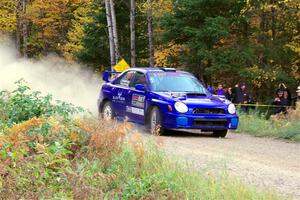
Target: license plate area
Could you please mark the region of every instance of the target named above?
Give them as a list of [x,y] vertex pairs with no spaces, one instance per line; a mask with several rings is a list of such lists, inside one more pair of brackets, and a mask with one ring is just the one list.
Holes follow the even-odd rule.
[[206,127],[226,127],[227,123],[227,120],[225,119],[195,119],[193,122],[193,126]]

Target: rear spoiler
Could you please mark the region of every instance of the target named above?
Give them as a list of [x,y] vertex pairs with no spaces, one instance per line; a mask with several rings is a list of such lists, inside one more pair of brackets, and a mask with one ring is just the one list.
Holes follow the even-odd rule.
[[110,79],[112,75],[116,75],[122,73],[122,72],[108,71],[104,71],[103,74],[103,78],[102,76],[103,81],[108,82],[110,82]]

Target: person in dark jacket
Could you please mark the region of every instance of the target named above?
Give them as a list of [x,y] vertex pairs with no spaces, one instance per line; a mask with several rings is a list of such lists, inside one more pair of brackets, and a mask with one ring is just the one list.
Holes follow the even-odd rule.
[[250,103],[251,100],[250,95],[247,90],[246,84],[245,83],[241,83],[243,84],[240,84],[240,86],[236,85],[234,89],[234,103],[239,104],[246,104]]
[[283,98],[283,90],[277,90],[276,92],[276,96],[273,101],[272,105],[276,106],[274,110],[274,114],[278,114],[282,112],[282,106],[281,108],[282,102],[281,102]]
[[225,98],[231,101],[233,101],[234,94],[233,93],[232,88],[228,88],[225,95],[227,97]]
[[237,83],[231,90],[232,92],[232,102],[236,104],[237,102],[237,93],[239,89],[239,87]]
[[287,111],[288,109],[292,104],[291,92],[290,91],[284,83],[280,83],[277,90],[276,91],[276,96],[274,99],[272,104],[276,106],[274,110],[274,114],[282,113],[287,114]]
[[287,114],[287,111],[288,109],[291,105],[291,98],[289,90],[286,88],[283,92],[283,97],[281,101],[282,108],[282,112],[286,114]]
[[[240,85],[236,85],[233,92],[233,103],[238,104],[247,104],[251,103],[251,98],[250,94],[247,90],[246,83],[241,83]],[[241,111],[248,111],[249,106],[243,105],[241,107]]]

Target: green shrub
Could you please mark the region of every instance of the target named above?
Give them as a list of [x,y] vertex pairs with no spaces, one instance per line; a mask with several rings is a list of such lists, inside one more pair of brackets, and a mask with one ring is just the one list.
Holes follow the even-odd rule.
[[283,114],[271,116],[271,118],[267,120],[264,115],[253,112],[249,114],[241,113],[239,114],[240,120],[239,127],[237,132],[250,134],[256,136],[266,136],[278,138],[287,139],[295,141],[300,141],[300,110],[298,107],[297,110],[290,110],[288,114],[286,115]]
[[34,117],[42,117],[59,116],[68,119],[74,114],[77,114],[84,111],[82,108],[73,106],[72,104],[66,102],[60,101],[53,102],[52,95],[42,96],[40,92],[36,91],[32,91],[28,86],[26,86],[24,81],[22,80],[16,82],[17,88],[13,92],[4,91],[0,91],[0,124],[2,124],[2,127],[9,126],[28,120]]

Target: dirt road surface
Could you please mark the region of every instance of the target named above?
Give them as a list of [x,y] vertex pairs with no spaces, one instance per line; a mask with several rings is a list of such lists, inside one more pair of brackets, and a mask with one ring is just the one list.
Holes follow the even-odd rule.
[[283,196],[295,199],[300,199],[300,144],[279,140],[267,138],[261,138],[253,137],[248,135],[229,133],[225,139],[217,138],[196,134],[178,132],[169,134],[165,136],[160,136],[163,142],[163,148],[169,153],[193,163],[196,168],[203,169],[207,169],[213,173],[227,168],[230,174],[238,177],[244,183],[253,185],[263,190],[265,188],[272,190]]

